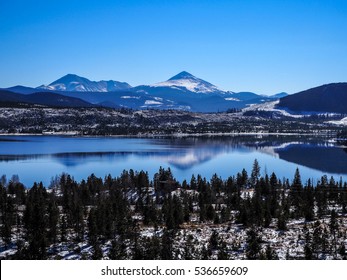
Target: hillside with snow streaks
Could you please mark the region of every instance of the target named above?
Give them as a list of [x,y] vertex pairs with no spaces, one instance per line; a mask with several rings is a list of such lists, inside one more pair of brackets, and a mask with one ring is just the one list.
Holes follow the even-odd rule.
[[243,114],[251,112],[255,113],[258,112],[265,112],[275,114],[279,115],[278,116],[278,117],[282,116],[294,118],[300,118],[304,117],[304,115],[298,114],[293,114],[284,109],[276,108],[276,107],[279,102],[279,100],[275,100],[277,101],[268,102],[260,104],[253,104],[246,108],[242,109],[242,112]]
[[41,89],[55,91],[70,91],[75,92],[73,91],[82,92],[110,92],[119,90],[123,90],[131,88],[131,87],[128,83],[115,81],[111,80],[107,81],[101,80],[103,81],[90,81],[89,79],[72,74],[68,74],[63,77],[57,80],[46,86],[46,85],[39,86],[38,89]]

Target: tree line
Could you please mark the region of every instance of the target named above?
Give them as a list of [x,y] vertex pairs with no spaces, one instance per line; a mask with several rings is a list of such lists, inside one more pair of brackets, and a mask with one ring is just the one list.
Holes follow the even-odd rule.
[[[216,174],[209,180],[199,175],[193,175],[189,181],[177,182],[170,169],[160,168],[151,181],[147,172],[125,171],[117,177],[107,176],[101,179],[93,174],[78,183],[71,175],[63,174],[55,179],[47,189],[42,183],[36,183],[27,190],[19,179],[7,181],[3,176],[0,182],[0,195],[1,237],[4,249],[13,248],[17,252],[7,258],[18,259],[36,259],[59,258],[58,247],[67,244],[84,244],[91,247],[91,254],[83,254],[78,246],[71,246],[70,250],[83,258],[136,259],[229,259],[238,252],[249,259],[275,259],[279,256],[270,244],[265,244],[259,229],[273,228],[279,232],[286,232],[290,220],[303,220],[305,224],[299,241],[304,243],[304,254],[299,258],[318,259],[328,255],[346,259],[345,244],[339,240],[346,238],[346,230],[341,223],[347,213],[347,183],[323,176],[314,186],[310,180],[303,183],[297,168],[293,180],[279,180],[275,173],[261,177],[259,162],[255,160],[250,174],[244,169],[239,173],[224,180]],[[231,243],[222,238],[217,228],[221,226],[237,225],[247,233],[246,245],[242,246],[236,240]],[[204,241],[198,240],[190,234],[181,234],[183,229],[198,228],[209,225],[212,233]],[[147,229],[152,229],[152,234],[142,234]],[[292,258],[289,253],[286,258]]]

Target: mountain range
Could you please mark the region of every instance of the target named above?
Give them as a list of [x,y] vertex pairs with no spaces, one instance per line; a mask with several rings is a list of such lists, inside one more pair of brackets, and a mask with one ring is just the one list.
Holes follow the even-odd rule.
[[70,97],[78,98],[94,105],[115,108],[121,108],[146,109],[150,108],[161,109],[176,109],[200,112],[209,112],[224,111],[235,108],[241,109],[250,105],[278,99],[278,95],[270,96],[265,96],[249,92],[241,92],[237,93],[230,91],[225,91],[220,89],[216,86],[185,71],[183,71],[165,81],[150,85],[143,85],[132,87],[127,83],[115,81],[91,81],[86,78],[71,74],[66,75],[48,85],[43,85],[36,88],[32,88],[21,86],[17,86],[5,89],[7,90],[22,94],[31,94],[37,92],[49,92],[56,93]]
[[38,87],[38,89],[48,90],[53,91],[66,91],[89,92],[108,92],[120,90],[125,90],[131,88],[131,87],[128,83],[124,82],[115,81],[111,80],[107,81],[101,80],[103,81],[91,81],[86,78],[78,76],[74,74],[68,74],[46,86],[44,85]]
[[6,93],[0,92],[0,102],[6,102],[10,99],[8,95],[8,91],[22,95],[29,95],[26,97],[17,95],[13,98],[25,103],[50,104],[62,106],[70,101],[73,106],[99,106],[115,108],[150,109],[176,109],[197,112],[214,112],[248,108],[248,113],[252,110],[252,106],[258,106],[256,110],[263,107],[267,111],[271,106],[266,104],[274,104],[273,109],[280,109],[299,113],[326,112],[347,113],[347,83],[336,83],[321,86],[290,95],[283,92],[268,96],[258,94],[251,92],[235,92],[222,90],[213,84],[197,77],[187,72],[183,71],[165,81],[149,85],[141,85],[133,87],[127,83],[112,80],[108,81],[91,81],[86,78],[71,74],[66,75],[47,85],[42,85],[36,88],[17,86],[5,89]]

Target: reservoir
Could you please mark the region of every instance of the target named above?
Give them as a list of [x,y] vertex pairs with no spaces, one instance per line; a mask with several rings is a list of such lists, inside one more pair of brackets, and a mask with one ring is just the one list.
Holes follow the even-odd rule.
[[148,171],[151,180],[160,167],[170,168],[175,178],[181,182],[185,179],[189,181],[192,176],[199,174],[209,180],[215,173],[223,179],[234,176],[244,168],[250,175],[255,158],[261,166],[260,175],[275,173],[279,179],[287,178],[292,181],[296,168],[299,168],[303,183],[309,179],[316,183],[323,175],[332,176],[337,182],[341,178],[347,182],[347,148],[329,139],[313,137],[289,135],[239,135],[235,136],[164,137],[148,138],[45,136],[0,136],[0,175],[6,175],[8,181],[14,175],[18,175],[20,181],[27,187],[31,187],[33,183],[42,181],[45,186],[49,186],[52,178],[63,173],[68,173],[78,181],[85,179],[93,173],[97,176],[103,178],[109,174],[113,177],[119,176],[123,170]]

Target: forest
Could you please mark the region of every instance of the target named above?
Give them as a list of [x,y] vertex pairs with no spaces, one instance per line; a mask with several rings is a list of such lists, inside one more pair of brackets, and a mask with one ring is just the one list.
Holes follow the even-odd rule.
[[78,183],[69,173],[54,177],[49,187],[37,182],[28,190],[15,175],[8,181],[5,176],[1,176],[0,185],[1,259],[166,259],[264,259],[268,260],[283,259],[347,259],[346,247],[347,237],[347,182],[339,181],[323,176],[314,184],[310,181],[302,182],[298,168],[292,179],[280,179],[274,174],[261,176],[259,162],[255,160],[250,175],[244,169],[235,175],[224,180],[216,174],[208,180],[198,175],[193,175],[189,181],[178,182],[170,170],[161,167],[151,180],[145,171],[124,170],[117,178],[109,175],[104,178],[98,178],[93,174]]
[[0,133],[5,134],[61,134],[90,135],[164,135],[187,134],[210,134],[233,133],[286,133],[331,135],[335,137],[337,133],[345,133],[346,129],[340,126],[335,125],[329,122],[339,120],[346,115],[328,114],[305,116],[298,119],[276,114],[272,112],[248,112],[242,113],[231,109],[227,112],[213,113],[197,113],[175,110],[142,110],[98,108],[70,108],[28,107],[0,107]]

